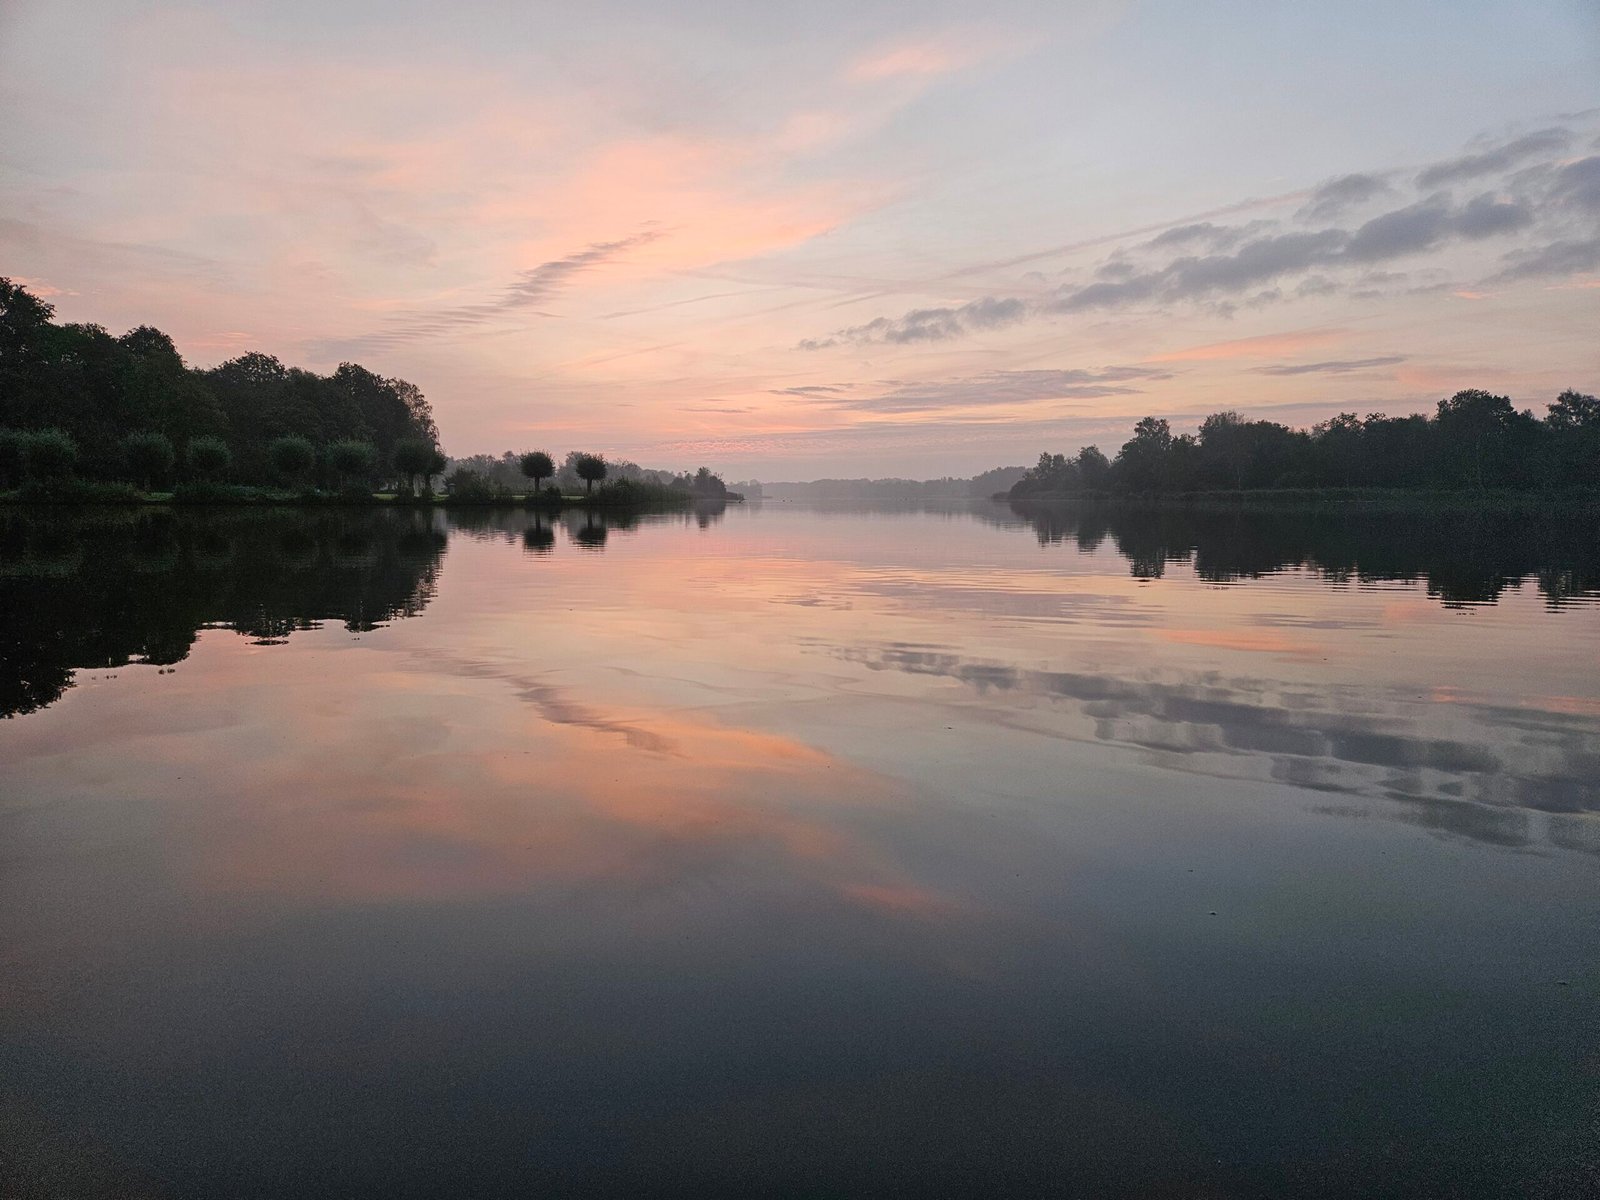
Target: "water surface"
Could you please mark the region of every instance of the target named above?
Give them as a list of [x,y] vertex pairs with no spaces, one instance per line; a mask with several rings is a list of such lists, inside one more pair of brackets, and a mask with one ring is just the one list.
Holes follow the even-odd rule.
[[0,513],[0,1004],[0,1184],[102,1196],[480,1196],[633,1192],[713,1194],[1582,1195],[1600,1184],[1600,786],[1600,558],[1592,531],[1550,524],[1020,512],[993,505],[947,511],[818,511],[772,504],[620,522],[496,512]]

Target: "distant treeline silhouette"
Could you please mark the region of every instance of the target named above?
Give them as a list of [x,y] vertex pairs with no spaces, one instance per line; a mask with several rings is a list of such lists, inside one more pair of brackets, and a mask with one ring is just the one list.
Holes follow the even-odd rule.
[[778,482],[762,485],[766,498],[785,500],[835,501],[904,501],[987,498],[1010,487],[1027,472],[1027,468],[1018,466],[996,468],[972,477],[946,477],[928,480],[916,480],[901,478],[828,478],[802,482]]
[[1140,420],[1113,460],[1091,444],[1072,457],[1047,453],[1008,492],[1017,501],[1090,492],[1175,493],[1198,491],[1325,488],[1446,489],[1538,489],[1600,486],[1600,398],[1570,390],[1560,393],[1542,420],[1528,410],[1518,411],[1507,397],[1469,388],[1440,401],[1433,416],[1341,413],[1304,431],[1226,411],[1206,417],[1197,434],[1174,434],[1167,420],[1151,416]]
[[71,479],[125,484],[145,491],[228,482],[268,486],[370,489],[375,483],[429,481],[446,466],[429,404],[417,386],[346,362],[327,377],[287,365],[264,353],[248,353],[207,370],[188,368],[168,334],[146,325],[115,337],[97,324],[54,324],[54,307],[8,279],[0,278],[0,488],[59,488]]

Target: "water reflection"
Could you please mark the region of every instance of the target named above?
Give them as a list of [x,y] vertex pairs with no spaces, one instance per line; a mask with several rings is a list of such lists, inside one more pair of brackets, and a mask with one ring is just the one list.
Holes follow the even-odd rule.
[[292,634],[335,619],[352,632],[370,631],[389,621],[418,615],[433,597],[447,537],[432,517],[422,513],[374,514],[356,510],[242,510],[205,513],[110,510],[91,512],[0,509],[0,610],[6,614],[0,660],[0,715],[31,712],[55,701],[71,683],[74,670],[144,664],[168,666],[185,660],[201,628],[228,628],[260,644],[280,644]]
[[[1421,707],[1412,693],[1390,686],[1327,686],[1192,671],[1173,679],[1123,674],[1025,670],[1001,663],[977,661],[927,646],[889,645],[872,648],[833,645],[830,654],[871,668],[956,680],[988,702],[998,718],[1046,736],[1111,743],[1143,751],[1152,764],[1188,775],[1281,782],[1299,788],[1395,802],[1399,807],[1361,811],[1345,808],[1345,815],[1383,815],[1463,837],[1512,847],[1548,843],[1600,854],[1600,825],[1586,816],[1600,812],[1600,701],[1574,704],[1575,712],[1509,707],[1486,700],[1438,695]],[[1041,721],[1025,701],[1035,697],[1071,705],[1068,720],[1055,708]]]
[[[1016,504],[1010,511],[1031,527],[1042,547],[1072,542],[1080,551],[1093,552],[1110,536],[1136,578],[1160,579],[1171,563],[1191,563],[1198,578],[1218,583],[1258,578],[1293,568],[1306,568],[1332,584],[1426,581],[1427,593],[1448,606],[1494,603],[1506,591],[1532,578],[1551,607],[1600,597],[1600,536],[1591,522],[1564,519],[1556,512],[1538,519],[1481,513],[1419,517],[1342,514],[1209,513],[1178,510]],[[1010,523],[991,510],[981,510],[999,523]]]
[[[25,716],[0,728],[0,1195],[20,1160],[47,1174],[101,1153],[119,1194],[264,1196],[682,1194],[1524,1194],[1528,1179],[1566,1179],[1593,1131],[1595,856],[1600,850],[1600,614],[1582,541],[1452,533],[1419,547],[1385,530],[1118,519],[1035,525],[1004,508],[868,514],[772,506],[686,513],[306,512],[6,514],[0,528],[6,702]],[[157,669],[91,677],[63,697],[74,669],[149,662]]]

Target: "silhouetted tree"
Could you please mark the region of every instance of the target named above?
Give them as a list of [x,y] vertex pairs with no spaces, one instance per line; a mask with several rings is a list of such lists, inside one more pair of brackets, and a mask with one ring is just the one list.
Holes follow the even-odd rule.
[[431,494],[433,489],[433,477],[445,471],[448,465],[448,458],[439,450],[435,447],[429,457],[427,465],[424,471],[424,489],[425,493]]
[[1600,399],[1593,395],[1584,394],[1568,388],[1550,405],[1547,420],[1554,427],[1568,430],[1600,428]]
[[535,492],[539,492],[541,483],[545,479],[551,478],[554,473],[554,462],[550,455],[543,451],[532,451],[522,455],[520,459],[520,472],[533,482]]
[[435,447],[430,443],[420,438],[406,438],[397,442],[394,449],[394,468],[405,477],[408,490],[415,491],[417,477],[430,474],[430,468],[435,452]]
[[587,493],[592,495],[593,484],[606,478],[608,467],[605,459],[601,456],[586,453],[582,453],[575,459],[574,468],[580,479],[585,482]]
[[222,438],[232,454],[234,473],[246,481],[266,481],[274,472],[268,449],[276,438],[297,434],[323,446],[345,438],[368,442],[377,447],[379,468],[388,469],[395,444],[409,437],[435,444],[437,433],[427,401],[412,383],[381,377],[355,364],[343,364],[330,377],[295,369],[266,354],[246,354],[205,372],[188,368],[168,334],[145,324],[116,337],[93,324],[53,324],[53,308],[10,280],[0,280],[0,426],[30,432],[52,426],[70,435],[78,449],[76,472],[90,479],[126,479],[131,470],[124,443],[133,434],[157,433],[179,448],[200,437]]

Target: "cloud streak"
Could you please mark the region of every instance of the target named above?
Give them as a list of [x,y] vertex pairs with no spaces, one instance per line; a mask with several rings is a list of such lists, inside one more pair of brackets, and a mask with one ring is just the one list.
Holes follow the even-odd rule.
[[1024,319],[1030,310],[1027,302],[1017,298],[984,297],[958,307],[938,307],[911,310],[898,318],[879,318],[864,324],[841,329],[823,338],[801,340],[797,348],[807,351],[825,349],[845,344],[868,345],[875,343],[902,345],[923,342],[945,341],[977,332],[1002,328]]
[[899,385],[874,395],[824,398],[823,402],[834,409],[883,415],[895,415],[1031,404],[1047,401],[1082,401],[1137,394],[1142,390],[1133,384],[1171,379],[1171,373],[1158,367],[1123,365],[1098,369],[1045,369],[996,371],[932,382]]
[[1389,355],[1355,360],[1336,360],[1299,364],[1277,364],[1250,369],[1253,373],[1283,377],[1313,374],[1339,375],[1367,369],[1396,365],[1407,361],[1408,355]]
[[571,284],[576,277],[623,256],[664,236],[661,230],[647,230],[627,238],[590,244],[582,249],[522,271],[495,299],[475,304],[455,306],[395,318],[387,328],[338,344],[344,350],[391,347],[470,329],[521,311],[532,311],[541,316],[553,315],[538,311],[538,306],[553,298]]

